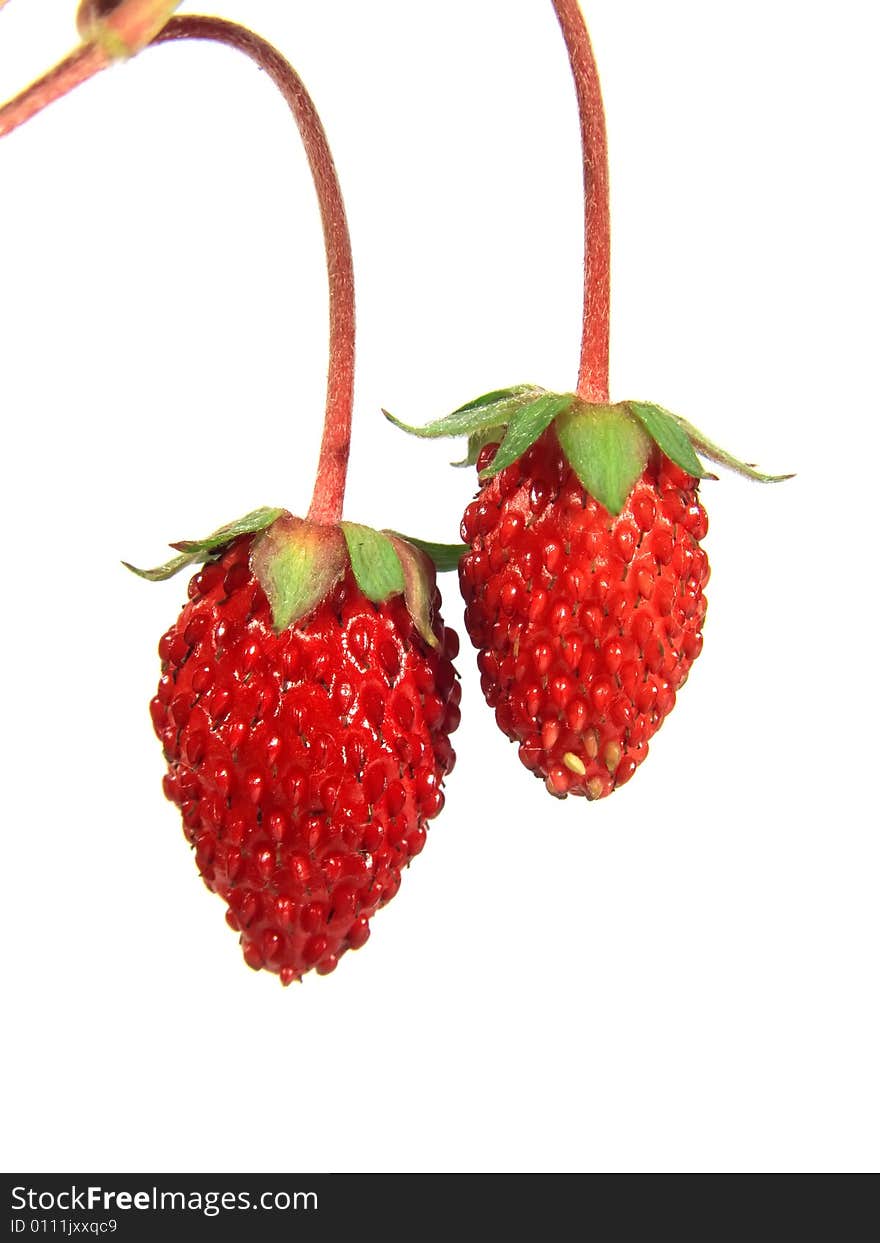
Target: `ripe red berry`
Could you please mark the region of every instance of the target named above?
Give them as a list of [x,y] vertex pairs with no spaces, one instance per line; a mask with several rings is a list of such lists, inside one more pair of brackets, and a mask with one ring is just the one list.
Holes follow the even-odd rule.
[[322,975],[334,970],[342,954],[368,940],[371,916],[397,893],[403,868],[423,849],[428,823],[443,807],[442,782],[456,759],[448,738],[458,724],[460,687],[451,661],[458,649],[457,637],[438,617],[439,594],[434,593],[434,649],[422,639],[401,595],[373,604],[358,588],[350,568],[309,616],[277,633],[268,601],[248,562],[253,537],[245,534],[191,579],[188,604],[159,644],[163,673],[150,711],[168,763],[164,791],[181,809],[184,831],[206,885],[227,903],[227,921],[239,935],[246,963],[277,973],[286,985],[313,968]]
[[[205,564],[190,584],[190,601],[160,643],[162,675],[151,713],[168,762],[165,790],[180,812],[204,882],[224,899],[249,966],[275,971],[286,985],[313,967],[322,974],[334,969],[343,953],[366,942],[371,916],[397,892],[402,869],[425,845],[427,825],[443,806],[442,781],[455,761],[448,737],[458,724],[459,686],[451,662],[458,640],[440,621],[433,565],[455,568],[458,552],[343,521],[354,392],[355,328],[354,270],[345,209],[327,137],[304,83],[276,48],[245,27],[212,17],[170,18],[179,0],[81,0],[78,19],[84,46],[0,110],[0,137],[114,59],[127,58],[149,44],[195,38],[234,47],[260,66],[283,95],[296,121],[317,192],[327,260],[330,344],[324,424],[315,489],[305,520],[281,509],[260,508],[203,539],[174,544],[179,555],[156,569],[134,571],[152,581],[165,579],[197,561]],[[255,433],[264,449],[276,442],[255,413]]]
[[594,801],[627,782],[647,754],[649,741],[670,711],[701,647],[709,564],[701,545],[708,523],[698,496],[699,479],[709,477],[698,452],[758,481],[775,479],[732,457],[679,417],[646,402],[588,402],[574,394],[552,394],[529,384],[485,394],[422,429],[391,421],[423,437],[468,435],[468,462],[476,464],[482,487],[464,515],[460,531],[465,544],[459,567],[466,627],[477,650],[482,689],[502,731],[519,744],[521,762],[543,779],[553,795],[581,794]]
[[[466,626],[478,654],[482,690],[502,731],[519,744],[519,757],[556,795],[579,794],[596,800],[628,781],[647,754],[649,740],[663,722],[701,649],[709,564],[700,544],[708,524],[697,494],[697,482],[656,449],[620,512],[614,516],[588,494],[561,451],[554,429],[548,429],[522,457],[490,479],[464,513],[461,538],[471,547],[459,563]],[[484,447],[477,462],[480,471],[490,467],[497,445]]]

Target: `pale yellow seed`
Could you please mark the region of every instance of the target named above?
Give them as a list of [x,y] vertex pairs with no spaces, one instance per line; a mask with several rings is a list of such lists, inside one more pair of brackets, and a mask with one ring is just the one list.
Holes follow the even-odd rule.
[[567,797],[566,792],[558,788],[555,783],[552,776],[548,775],[545,781],[546,788],[550,794],[559,799],[563,799]]
[[564,754],[563,758],[563,762],[568,769],[580,776],[584,776],[586,772],[586,767],[582,760],[574,753],[570,752]]
[[609,742],[605,748],[604,757],[606,766],[610,772],[614,772],[619,764],[621,757],[621,749],[618,743],[614,742]]

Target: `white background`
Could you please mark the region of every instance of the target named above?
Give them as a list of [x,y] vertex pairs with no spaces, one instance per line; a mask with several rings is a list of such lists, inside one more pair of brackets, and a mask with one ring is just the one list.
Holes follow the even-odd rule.
[[[705,487],[713,574],[704,654],[635,780],[601,805],[554,801],[521,766],[481,700],[471,646],[462,644],[463,716],[445,810],[368,945],[330,976],[287,989],[245,967],[219,901],[204,889],[160,781],[163,761],[146,710],[159,671],[155,644],[185,597],[185,579],[154,587],[125,574],[119,558],[154,565],[169,540],[201,534],[261,503],[306,510],[318,448],[326,356],[326,297],[317,210],[292,121],[263,76],[229,50],[167,46],[102,76],[0,144],[0,389],[4,547],[2,634],[5,1168],[11,1170],[867,1170],[878,1166],[877,508],[876,4],[585,0],[609,113],[613,230],[612,396],[653,399],[681,413],[737,453],[798,478],[773,489],[728,476]],[[296,0],[230,0],[215,11],[250,23],[288,53],[309,83],[332,141],[351,219],[359,297],[359,365],[348,517],[452,541],[475,479],[446,465],[460,446],[407,441],[381,420],[380,406],[422,422],[487,389],[526,380],[565,390],[575,382],[580,326],[580,172],[575,105],[562,43],[547,0]],[[0,14],[0,97],[7,97],[73,44],[73,0],[11,1]],[[457,584],[445,579],[446,619],[461,629]]]

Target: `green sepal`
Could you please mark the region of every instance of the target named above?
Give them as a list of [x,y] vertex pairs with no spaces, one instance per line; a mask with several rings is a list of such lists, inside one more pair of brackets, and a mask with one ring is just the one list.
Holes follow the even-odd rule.
[[697,478],[714,479],[718,477],[705,470],[696,453],[690,438],[679,420],[667,410],[653,404],[630,401],[624,404],[641,424],[651,438],[666,456],[688,474]]
[[533,401],[545,391],[534,385],[520,385],[511,388],[494,391],[477,398],[452,412],[422,427],[408,425],[383,409],[384,416],[399,429],[421,438],[433,438],[471,436],[489,428],[495,428],[508,422],[512,414]]
[[524,398],[531,400],[531,396],[543,391],[539,386],[528,384],[522,384],[492,391],[471,400],[458,408],[450,417],[493,406]]
[[492,462],[480,475],[482,481],[490,479],[518,459],[538,438],[555,419],[572,405],[575,400],[575,394],[562,394],[544,393],[529,404],[515,411],[510,418],[504,437]]
[[562,450],[586,491],[613,515],[620,513],[632,488],[644,470],[649,457],[651,441],[641,424],[627,410],[625,404],[599,405],[576,400],[571,407],[556,419],[555,428]]
[[416,628],[423,639],[429,646],[436,648],[440,645],[433,628],[433,617],[434,569],[430,558],[417,546],[392,532],[385,532],[395,552],[403,575],[405,604]]
[[209,553],[231,542],[240,535],[264,530],[285,512],[282,508],[262,507],[233,522],[223,526],[203,540],[175,542],[169,545],[182,553],[195,554]]
[[122,565],[140,578],[153,582],[164,581],[171,578],[186,567],[193,564],[196,558],[189,555],[181,555],[159,566],[149,569],[139,568],[123,560]]
[[266,594],[272,614],[274,630],[278,633],[309,615],[320,603],[344,574],[347,562],[345,541],[338,527],[313,523],[285,513],[255,541],[250,558],[251,569]]
[[743,476],[755,481],[768,483],[785,481],[794,477],[793,473],[773,475],[760,472],[751,464],[741,461],[713,442],[691,424],[679,416],[670,415],[688,437],[697,452],[715,462]]
[[438,573],[457,571],[460,558],[469,550],[467,544],[443,544],[424,540],[392,530],[386,530],[387,535],[412,545],[423,552],[430,559]]
[[182,540],[169,545],[182,554],[153,569],[141,569],[125,561],[121,563],[133,573],[149,581],[165,581],[190,565],[205,561],[241,535],[263,531],[285,512],[282,508],[262,507],[233,522],[224,525],[208,536],[199,540]]
[[359,524],[344,521],[339,524],[346,542],[354,576],[359,588],[367,598],[376,603],[386,600],[392,595],[404,593],[404,573],[393,542],[386,534]]

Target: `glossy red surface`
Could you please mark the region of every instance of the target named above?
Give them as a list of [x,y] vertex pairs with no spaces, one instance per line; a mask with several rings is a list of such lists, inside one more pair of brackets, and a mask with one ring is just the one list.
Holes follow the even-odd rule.
[[[628,780],[648,753],[648,742],[670,710],[701,648],[709,565],[700,543],[708,528],[695,481],[658,452],[633,489],[622,512],[616,518],[586,494],[550,428],[523,457],[489,481],[465,511],[461,537],[471,547],[460,563],[460,581],[466,605],[465,623],[478,655],[482,689],[502,731],[519,744],[521,762],[545,781],[551,793],[603,797]],[[488,466],[497,446],[484,448],[477,469]]]
[[164,792],[182,811],[184,831],[206,885],[227,903],[227,922],[238,933],[247,965],[274,971],[286,985],[313,968],[322,975],[333,970],[344,952],[365,944],[372,915],[397,893],[403,868],[424,848],[428,823],[443,807],[442,782],[456,759],[448,738],[459,722],[460,685],[451,661],[458,649],[457,635],[444,627],[436,607],[434,625],[440,649],[429,649],[416,632],[401,596],[375,606],[360,593],[350,573],[307,619],[275,635],[266,598],[249,569],[250,536],[245,536],[191,579],[188,603],[159,645],[163,673],[150,711],[168,763]]

